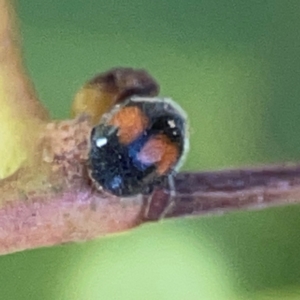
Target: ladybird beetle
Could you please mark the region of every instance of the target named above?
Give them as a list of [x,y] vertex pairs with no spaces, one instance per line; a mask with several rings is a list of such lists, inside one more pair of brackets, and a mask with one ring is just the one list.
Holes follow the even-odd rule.
[[131,96],[120,103],[114,105],[112,109],[102,115],[100,121],[92,130],[90,139],[89,166],[90,177],[102,190],[121,197],[127,197],[142,194],[146,195],[151,193],[155,187],[161,185],[178,171],[183,162],[189,147],[187,117],[181,107],[172,100],[167,98]]

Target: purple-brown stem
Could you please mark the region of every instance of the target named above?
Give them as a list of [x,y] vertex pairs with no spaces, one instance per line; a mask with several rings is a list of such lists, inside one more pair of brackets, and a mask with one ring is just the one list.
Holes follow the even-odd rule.
[[[281,205],[291,203],[296,203],[300,201],[300,165],[287,165],[285,166],[267,166],[255,169],[247,169],[227,170],[211,172],[203,172],[191,173],[187,172],[178,174],[175,181],[176,190],[176,194],[172,208],[165,216],[167,218],[185,216],[192,216],[202,214],[222,213],[235,210],[248,209],[260,209],[274,205]],[[168,195],[160,191],[157,197],[159,200],[153,199],[149,214],[149,219],[158,219],[160,215],[165,208],[161,203],[168,203]]]

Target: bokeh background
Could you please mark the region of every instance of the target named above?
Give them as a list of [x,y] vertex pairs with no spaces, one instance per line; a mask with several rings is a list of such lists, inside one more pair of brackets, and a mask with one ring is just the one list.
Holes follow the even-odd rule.
[[[84,82],[97,73],[116,66],[129,66],[147,69],[161,83],[161,94],[176,99],[189,114],[191,126],[191,151],[184,168],[188,170],[201,170],[258,165],[268,163],[300,160],[300,2],[296,0],[243,1],[239,0],[221,1],[202,0],[144,1],[133,0],[125,1],[83,0],[61,1],[19,0],[17,4],[26,63],[40,97],[55,118],[68,118],[72,97]],[[143,226],[130,232],[85,243],[28,251],[0,257],[0,299],[48,300],[57,299],[69,300],[86,299],[192,299],[300,299],[300,206],[287,206],[252,212],[237,212],[226,215],[167,221]]]

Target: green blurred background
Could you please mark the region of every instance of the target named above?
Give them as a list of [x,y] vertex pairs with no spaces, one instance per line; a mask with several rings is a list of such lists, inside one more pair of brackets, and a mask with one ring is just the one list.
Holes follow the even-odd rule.
[[[176,99],[189,112],[191,127],[191,151],[184,169],[191,170],[226,168],[286,161],[297,161],[300,157],[300,102],[300,2],[296,0],[286,1],[281,0],[249,1],[234,0],[226,1],[196,0],[151,1],[55,0],[49,1],[19,0],[17,6],[27,67],[42,100],[56,118],[67,118],[72,97],[83,83],[95,74],[116,66],[129,66],[147,69],[161,84],[162,94]],[[238,212],[221,216],[203,217],[196,219],[181,219],[143,226],[130,232],[85,243],[22,252],[0,257],[0,300],[17,299],[64,299],[147,299],[300,299],[300,206],[291,206],[252,212]]]

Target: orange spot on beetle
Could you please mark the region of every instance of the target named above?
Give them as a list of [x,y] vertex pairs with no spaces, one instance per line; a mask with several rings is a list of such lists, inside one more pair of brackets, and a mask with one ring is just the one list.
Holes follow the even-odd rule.
[[148,119],[139,108],[135,106],[125,107],[119,110],[112,118],[108,124],[119,128],[118,133],[119,139],[122,144],[126,145],[130,143],[136,139],[146,128],[148,123]]
[[172,166],[176,163],[178,159],[179,153],[178,147],[172,142],[170,140],[167,136],[163,135],[157,135],[152,138],[147,142],[138,155],[138,159],[142,162],[148,164],[156,164],[157,168],[157,172],[159,175],[163,175],[169,171]]

